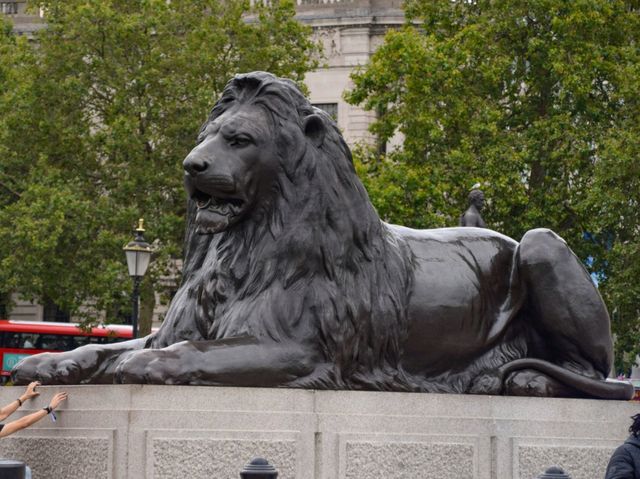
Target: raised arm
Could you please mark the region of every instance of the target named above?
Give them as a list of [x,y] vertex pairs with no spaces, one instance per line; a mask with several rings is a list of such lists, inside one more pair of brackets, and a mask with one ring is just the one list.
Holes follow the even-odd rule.
[[41,419],[58,407],[58,405],[68,397],[66,392],[62,392],[56,394],[52,399],[49,406],[14,421],[7,423],[0,431],[0,438],[8,436],[33,424]]
[[0,421],[4,420],[19,408],[25,401],[33,398],[38,396],[40,393],[35,391],[35,388],[41,384],[37,380],[29,384],[25,392],[18,398],[0,409]]

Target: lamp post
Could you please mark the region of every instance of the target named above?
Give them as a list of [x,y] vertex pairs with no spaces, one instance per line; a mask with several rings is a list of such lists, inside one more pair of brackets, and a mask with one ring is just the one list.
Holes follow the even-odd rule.
[[145,274],[150,261],[152,250],[151,246],[146,242],[143,236],[144,231],[144,220],[140,217],[138,226],[135,230],[136,235],[134,240],[125,245],[123,249],[125,251],[129,273],[133,280],[132,307],[132,334],[134,339],[137,338],[139,295],[139,288],[141,281]]

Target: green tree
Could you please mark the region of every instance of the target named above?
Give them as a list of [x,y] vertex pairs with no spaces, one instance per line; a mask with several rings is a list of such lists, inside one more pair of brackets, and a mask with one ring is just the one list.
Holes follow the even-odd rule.
[[549,227],[559,232],[600,277],[603,292],[612,310],[624,311],[625,322],[613,319],[619,347],[630,359],[638,350],[639,264],[638,167],[640,113],[638,109],[640,50],[640,3],[636,0],[494,0],[485,2],[438,0],[431,1],[409,0],[405,3],[407,23],[402,29],[390,32],[368,66],[353,76],[354,86],[347,99],[379,114],[371,130],[385,143],[396,131],[404,135],[404,148],[384,156],[370,152],[359,155],[359,168],[383,217],[421,227],[453,226],[465,207],[468,190],[478,182],[491,201],[484,217],[493,228],[519,239],[528,228]]
[[127,275],[122,247],[131,238],[133,225],[141,215],[146,219],[147,239],[161,239],[148,279],[155,286],[142,291],[162,290],[160,279],[175,258],[180,258],[186,201],[182,186],[182,160],[193,145],[199,127],[230,76],[243,71],[266,70],[301,81],[305,72],[315,67],[317,48],[310,40],[310,29],[295,21],[292,1],[257,2],[252,8],[247,0],[44,0],[37,5],[46,11],[47,28],[38,33],[33,43],[11,37],[3,27],[0,45],[0,281],[2,292],[17,291],[33,299],[49,298],[74,314],[95,318],[97,310],[112,313],[127,306],[131,283]]

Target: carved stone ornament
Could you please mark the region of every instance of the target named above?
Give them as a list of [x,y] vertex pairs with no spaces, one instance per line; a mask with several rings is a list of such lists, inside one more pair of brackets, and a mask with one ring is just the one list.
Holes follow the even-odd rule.
[[335,28],[322,28],[317,32],[316,37],[323,47],[323,52],[326,57],[329,58],[340,56],[342,52],[341,47],[341,34],[339,29]]
[[559,236],[547,229],[531,230],[518,242],[492,230],[460,227],[420,231],[381,222],[354,170],[350,151],[332,118],[311,106],[293,82],[260,71],[233,77],[201,129],[198,142],[184,161],[184,179],[189,201],[183,281],[159,330],[146,338],[108,345],[89,345],[65,353],[46,353],[26,358],[13,369],[12,378],[19,385],[37,379],[44,384],[131,383],[286,387],[579,397],[626,399],[634,393],[630,384],[605,381],[612,361],[611,323],[603,301],[582,264]]

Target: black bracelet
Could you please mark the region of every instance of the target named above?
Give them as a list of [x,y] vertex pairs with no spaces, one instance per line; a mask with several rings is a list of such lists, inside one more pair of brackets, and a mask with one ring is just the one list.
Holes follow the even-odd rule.
[[20,407],[24,404],[23,403],[20,398],[18,398],[15,400],[19,403],[19,407]]
[[53,408],[49,406],[42,408],[44,410],[49,414],[53,411]]

